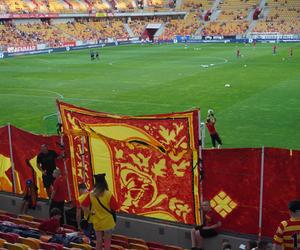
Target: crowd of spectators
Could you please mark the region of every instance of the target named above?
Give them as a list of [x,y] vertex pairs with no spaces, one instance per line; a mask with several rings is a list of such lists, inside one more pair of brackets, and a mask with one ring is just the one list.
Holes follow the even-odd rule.
[[247,21],[236,21],[220,22],[214,21],[216,22],[211,22],[206,25],[203,30],[203,35],[207,36],[216,35],[230,36],[241,35],[245,33],[249,26],[249,22]]
[[[79,41],[94,43],[108,39],[127,39],[131,35],[143,38],[142,36],[148,24],[158,23],[164,26],[163,32],[159,35],[159,39],[166,40],[172,39],[177,35],[187,36],[194,35],[214,36],[215,35],[227,36],[244,35],[250,26],[252,12],[258,9],[259,0],[222,0],[213,11],[214,0],[204,0],[200,2],[196,0],[182,0],[181,8],[188,11],[187,15],[155,17],[133,17],[124,19],[104,17],[99,19],[81,18],[73,18],[68,21],[57,22],[38,20],[29,22],[1,21],[0,28],[0,47],[12,47],[35,46],[39,44],[46,44],[55,47],[61,46]],[[49,12],[64,13],[69,11],[74,13],[96,11],[108,12],[115,11],[119,12],[134,11],[141,8],[150,11],[161,11],[170,6],[170,1],[160,0],[147,0],[143,1],[135,0],[91,0],[87,1],[73,0],[63,2],[56,0],[31,1],[17,0],[5,0],[0,2],[0,12],[5,13],[19,13],[20,9],[28,13],[34,12],[41,13]],[[256,23],[251,31],[260,33],[273,32],[284,34],[300,34],[300,2],[296,0],[269,0],[261,10]],[[172,0],[172,6],[176,7],[176,1]],[[128,30],[127,23],[132,32]]]

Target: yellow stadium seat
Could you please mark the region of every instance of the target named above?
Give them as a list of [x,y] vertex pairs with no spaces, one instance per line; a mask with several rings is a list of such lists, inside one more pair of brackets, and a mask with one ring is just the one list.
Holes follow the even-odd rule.
[[141,244],[129,243],[129,249],[140,250],[148,250],[149,249],[147,245]]
[[19,218],[25,220],[29,221],[33,221],[33,216],[28,215],[24,214],[22,214],[18,216]]
[[39,249],[40,247],[40,240],[33,238],[29,238],[31,237],[27,238],[19,237],[19,242],[30,247],[32,249]]
[[170,245],[165,245],[165,250],[184,250],[184,248],[176,246]]
[[86,244],[71,243],[70,242],[70,246],[73,247],[85,250],[92,250],[92,247],[90,245]]
[[136,244],[143,245],[147,246],[146,241],[142,239],[138,238],[128,238],[128,243],[130,244],[131,243]]
[[116,245],[112,244],[111,246],[111,250],[123,250],[125,249],[121,246]]
[[113,234],[112,237],[114,239],[123,241],[128,242],[129,242],[129,238],[128,237],[123,235],[119,235]]
[[5,240],[0,238],[0,247],[3,247],[5,242],[7,242]]
[[29,247],[25,245],[20,243],[16,243],[12,244],[12,243],[5,242],[4,244],[4,248],[8,249],[9,250],[29,250]]

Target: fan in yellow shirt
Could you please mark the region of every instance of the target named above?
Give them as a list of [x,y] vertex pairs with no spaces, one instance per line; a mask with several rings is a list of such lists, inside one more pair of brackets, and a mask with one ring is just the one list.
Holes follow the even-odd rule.
[[105,174],[99,174],[95,176],[95,187],[93,191],[83,200],[81,204],[86,211],[90,208],[91,212],[90,219],[94,227],[96,234],[96,250],[102,250],[102,245],[104,241],[104,249],[110,249],[112,231],[116,225],[113,213],[118,209],[118,205],[112,193],[108,190],[108,186],[105,178]]

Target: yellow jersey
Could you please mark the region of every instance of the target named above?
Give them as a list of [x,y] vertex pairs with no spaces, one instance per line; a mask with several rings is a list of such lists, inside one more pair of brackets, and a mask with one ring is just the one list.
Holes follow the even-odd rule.
[[95,231],[103,231],[110,230],[114,228],[116,224],[113,218],[112,214],[107,211],[101,206],[97,200],[97,197],[101,202],[107,209],[111,210],[110,206],[110,202],[112,197],[112,193],[110,191],[106,190],[101,196],[96,197],[94,193],[92,191],[90,194],[82,203],[86,208],[89,208],[91,203],[92,205],[91,209],[90,222],[93,223],[93,224]]

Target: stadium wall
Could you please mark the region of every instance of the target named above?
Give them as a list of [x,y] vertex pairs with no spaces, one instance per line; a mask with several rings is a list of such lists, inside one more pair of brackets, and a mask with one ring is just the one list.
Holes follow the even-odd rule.
[[[117,225],[113,233],[115,234],[119,234],[134,238],[141,238],[147,241],[156,242],[173,245],[180,246],[186,249],[191,249],[191,240],[190,231],[192,226],[182,224],[182,225],[155,220],[148,219],[144,217],[136,217],[128,215],[118,214]],[[205,249],[212,250],[220,249],[221,243],[223,239],[228,239],[234,249],[236,249],[250,239],[256,239],[256,237],[248,235],[221,233],[220,235],[212,239],[207,239],[205,242]],[[22,201],[22,197],[0,192],[0,197],[1,201],[0,206],[1,210],[9,211],[10,213],[19,214]],[[36,210],[29,210],[29,214],[40,219],[45,219],[49,218],[49,206],[45,200],[39,200],[37,205]],[[68,205],[65,209],[69,209]]]
[[[106,46],[128,45],[133,44],[141,44],[142,42],[136,39],[130,39],[125,41],[123,40],[116,40],[116,42],[103,43],[95,44],[83,44],[82,41],[78,41],[77,43],[64,45],[58,48],[47,48],[47,45],[42,44],[38,46],[32,46],[8,47],[8,51],[0,51],[0,59],[17,56],[24,55],[46,54],[76,50],[96,48],[100,48]],[[253,39],[251,38],[236,39],[234,38],[227,39],[221,38],[216,39],[212,37],[200,39],[199,38],[195,39],[189,36],[177,36],[172,40],[158,40],[153,43],[187,43],[191,44],[214,43],[252,43]],[[294,37],[283,37],[279,39],[271,38],[259,38],[255,39],[257,42],[264,43],[296,43],[300,42],[300,38]],[[40,47],[44,47],[44,49],[39,49]]]

